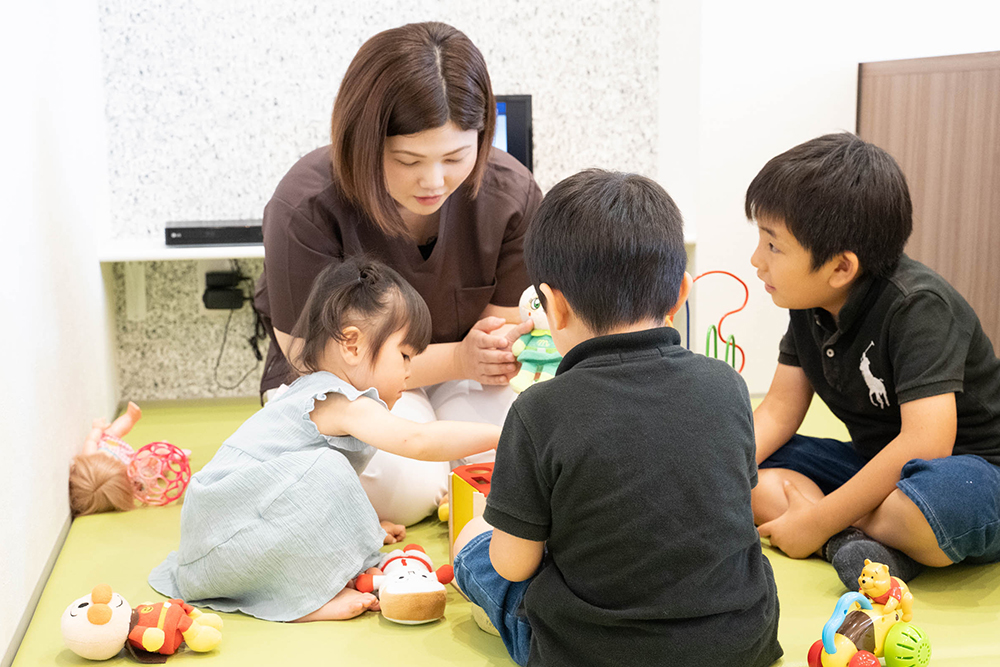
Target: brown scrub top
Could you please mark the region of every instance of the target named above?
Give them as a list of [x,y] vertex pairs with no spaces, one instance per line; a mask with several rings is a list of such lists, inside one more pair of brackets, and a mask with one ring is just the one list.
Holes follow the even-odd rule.
[[264,270],[257,284],[254,302],[272,338],[261,383],[262,393],[287,381],[290,369],[275,339],[273,329],[291,333],[308,296],[314,278],[330,262],[363,253],[376,257],[399,272],[426,300],[432,319],[432,343],[456,342],[465,337],[487,305],[515,306],[529,282],[521,255],[526,228],[543,197],[530,172],[509,154],[492,148],[478,196],[470,200],[468,184],[461,185],[443,204],[436,243],[426,261],[414,239],[388,236],[347,201],[333,177],[329,145],[305,155],[286,173],[264,211],[263,224],[265,254]]

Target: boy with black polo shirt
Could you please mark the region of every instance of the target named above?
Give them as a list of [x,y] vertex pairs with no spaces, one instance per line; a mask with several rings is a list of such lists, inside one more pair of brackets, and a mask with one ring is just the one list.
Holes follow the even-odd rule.
[[486,613],[518,665],[698,665],[751,667],[769,665],[783,655],[777,640],[778,602],[771,567],[762,554],[750,507],[750,492],[756,481],[751,409],[745,383],[728,364],[686,351],[676,330],[664,325],[682,305],[690,287],[680,212],[662,187],[641,176],[590,170],[561,181],[547,194],[526,235],[524,256],[529,275],[543,300],[554,343],[564,357],[554,378],[527,388],[514,403],[504,425],[484,516],[466,526],[456,543],[455,582]]
[[[845,586],[854,590],[866,558],[889,565],[890,573],[907,581],[927,566],[999,561],[1000,553],[1000,365],[973,309],[942,277],[902,253],[912,227],[912,207],[905,179],[897,164],[884,150],[846,133],[821,136],[771,159],[750,185],[746,197],[746,216],[757,223],[760,239],[751,261],[775,303],[790,310],[790,324],[779,346],[778,367],[767,396],[754,413],[760,483],[753,493],[754,513],[761,534],[793,558],[802,558],[818,552],[833,564]],[[846,425],[854,442],[847,443],[795,435],[815,392]]]

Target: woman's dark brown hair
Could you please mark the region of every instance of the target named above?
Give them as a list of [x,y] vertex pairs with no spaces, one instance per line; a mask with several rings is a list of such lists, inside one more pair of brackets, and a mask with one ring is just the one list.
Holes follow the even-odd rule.
[[431,336],[431,317],[425,302],[412,286],[394,270],[382,263],[365,256],[355,256],[327,266],[316,278],[304,308],[292,332],[293,337],[303,339],[303,344],[290,363],[297,375],[320,370],[319,364],[329,339],[344,341],[344,329],[355,325],[368,336],[370,352],[369,363],[374,364],[384,343],[393,333],[406,329],[403,343],[413,348],[415,355],[423,352],[429,344]]
[[429,22],[410,24],[381,32],[363,44],[347,69],[334,104],[331,126],[333,172],[345,196],[387,234],[402,236],[408,232],[385,185],[383,158],[386,137],[412,134],[440,127],[451,121],[464,131],[478,131],[478,151],[476,163],[468,178],[470,198],[477,195],[486,167],[496,123],[496,104],[485,62],[479,50],[463,33],[444,23]]

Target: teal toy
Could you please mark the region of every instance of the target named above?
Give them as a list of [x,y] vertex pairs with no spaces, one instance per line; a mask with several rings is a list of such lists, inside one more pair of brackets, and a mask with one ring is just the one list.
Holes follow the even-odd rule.
[[550,333],[548,320],[534,286],[529,286],[522,294],[519,302],[519,306],[522,322],[531,319],[535,327],[530,333],[522,335],[514,344],[511,350],[521,365],[521,369],[515,377],[510,380],[509,385],[515,392],[520,393],[533,384],[553,378],[562,358],[555,346]]

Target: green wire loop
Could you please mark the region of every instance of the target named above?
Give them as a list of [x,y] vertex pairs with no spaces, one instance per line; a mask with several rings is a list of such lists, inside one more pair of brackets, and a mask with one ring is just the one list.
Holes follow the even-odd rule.
[[[736,369],[736,343],[734,335],[730,335],[727,340],[725,346],[725,354],[724,361],[735,369]],[[732,352],[732,358],[730,361],[730,352]]]

